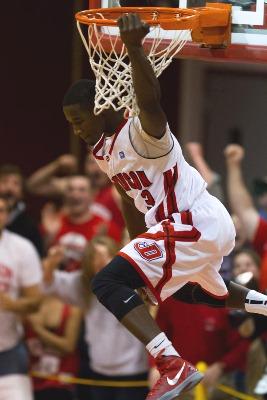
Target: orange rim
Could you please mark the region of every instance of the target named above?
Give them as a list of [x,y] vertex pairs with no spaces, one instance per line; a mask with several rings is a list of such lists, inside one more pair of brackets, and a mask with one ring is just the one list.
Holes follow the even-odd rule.
[[86,10],[76,13],[75,17],[81,24],[90,25],[94,24],[100,26],[117,26],[117,21],[124,13],[134,13],[139,15],[141,20],[145,21],[149,26],[161,26],[162,29],[171,30],[194,29],[199,26],[200,13],[195,9],[185,9],[161,7],[116,7],[112,8],[102,8]]

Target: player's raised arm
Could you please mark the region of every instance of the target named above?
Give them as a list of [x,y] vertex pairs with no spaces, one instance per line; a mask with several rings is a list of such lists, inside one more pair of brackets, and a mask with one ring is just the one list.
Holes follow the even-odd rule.
[[139,117],[141,122],[142,127],[146,133],[156,138],[160,138],[164,135],[167,122],[165,114],[162,109],[160,103],[161,92],[159,83],[155,75],[152,67],[144,52],[142,45],[142,41],[149,31],[149,26],[140,20],[139,16],[135,14],[124,14],[118,21],[121,38],[127,49],[132,68],[132,76],[134,88],[140,113]]

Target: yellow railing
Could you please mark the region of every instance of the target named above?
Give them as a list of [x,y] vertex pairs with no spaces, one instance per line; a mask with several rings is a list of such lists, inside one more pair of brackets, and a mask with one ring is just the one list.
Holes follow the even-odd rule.
[[[241,392],[237,391],[234,389],[225,385],[219,384],[216,388],[221,391],[234,397],[237,399],[244,400],[257,400],[256,398]],[[204,385],[200,383],[195,389],[194,395],[194,400],[208,400],[207,390],[206,389]],[[197,365],[197,369],[204,374],[207,368],[207,364],[203,362],[199,362]]]
[[[72,377],[63,374],[59,375],[48,375],[37,372],[33,372],[30,374],[34,377],[44,379],[51,380],[68,384],[107,387],[148,387],[150,383],[146,380],[134,381],[135,380],[127,381],[117,381],[101,380],[87,379]],[[217,386],[217,389],[238,399],[243,400],[258,400],[251,396],[241,392],[237,391],[230,387],[221,384]],[[204,385],[200,383],[194,390],[194,400],[208,400],[208,396],[207,391]],[[207,364],[203,362],[199,362],[197,365],[198,370],[204,374],[207,368]]]
[[36,372],[31,372],[31,376],[38,378],[50,380],[64,383],[69,384],[93,386],[112,387],[149,387],[149,382],[145,380],[135,381],[117,381],[101,380],[87,379],[72,377],[63,374],[59,375],[47,375],[42,373]]

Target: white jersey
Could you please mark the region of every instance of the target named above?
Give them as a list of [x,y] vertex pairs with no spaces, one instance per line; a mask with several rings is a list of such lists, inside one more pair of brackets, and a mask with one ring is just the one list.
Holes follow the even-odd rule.
[[167,125],[165,135],[160,139],[154,139],[154,146],[160,149],[161,143],[163,148],[166,143],[166,138],[171,138],[171,148],[165,155],[154,157],[145,157],[137,152],[136,145],[134,147],[132,137],[136,139],[140,134],[140,141],[144,133],[138,118],[130,118],[113,136],[109,137],[102,136],[97,144],[94,146],[93,153],[101,169],[108,175],[112,182],[124,189],[128,196],[133,198],[136,208],[141,212],[145,214],[145,219],[147,227],[151,227],[177,213],[191,209],[194,203],[206,190],[206,183],[198,172],[185,161],[180,145],[175,137]]
[[[4,230],[0,238],[0,293],[4,293],[8,295],[13,299],[17,299],[19,296],[22,288],[40,284],[42,279],[42,271],[40,259],[34,247],[30,241],[18,235],[5,230]],[[14,313],[2,310],[0,305],[0,352],[10,349],[17,344],[20,339],[22,332],[22,326],[18,316]]]

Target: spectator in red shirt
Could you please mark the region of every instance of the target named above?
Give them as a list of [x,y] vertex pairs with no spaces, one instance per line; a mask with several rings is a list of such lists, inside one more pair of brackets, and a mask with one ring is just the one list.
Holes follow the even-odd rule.
[[[99,168],[95,161],[93,156],[89,153],[85,160],[84,169],[85,174],[90,178],[93,197],[93,201],[91,210],[94,214],[98,215],[103,219],[116,225],[121,234],[125,226],[123,218],[120,209],[119,197],[107,177]],[[34,194],[56,199],[57,198],[64,195],[71,175],[77,172],[77,159],[72,155],[66,154],[59,157],[55,160],[37,170],[27,181],[27,186],[30,192]],[[56,215],[52,213],[52,217],[53,219]]]
[[244,149],[239,145],[233,144],[227,146],[225,150],[225,154],[227,169],[227,187],[229,200],[232,210],[240,220],[247,237],[251,242],[254,248],[259,254],[261,257],[260,280],[260,291],[266,291],[267,287],[267,222],[260,215],[253,203],[252,197],[246,187],[242,176],[241,163],[244,157]]
[[[31,371],[46,375],[59,375],[77,376],[78,370],[78,356],[75,350],[79,334],[82,316],[82,312],[76,307],[64,304],[57,298],[51,296],[45,298],[38,312],[27,317],[27,322],[25,325],[25,337],[30,356],[30,367]],[[34,395],[34,400],[74,400],[73,385],[42,378],[33,377]]]
[[62,215],[59,227],[54,239],[53,244],[62,246],[64,253],[63,269],[70,271],[79,269],[81,260],[82,259],[85,247],[88,241],[96,235],[101,233],[106,234],[118,242],[121,240],[120,233],[116,226],[111,222],[107,223],[104,219],[99,216],[94,215],[91,210],[92,198],[92,192],[89,178],[85,176],[74,176],[69,178],[66,188],[64,206],[64,214]]

